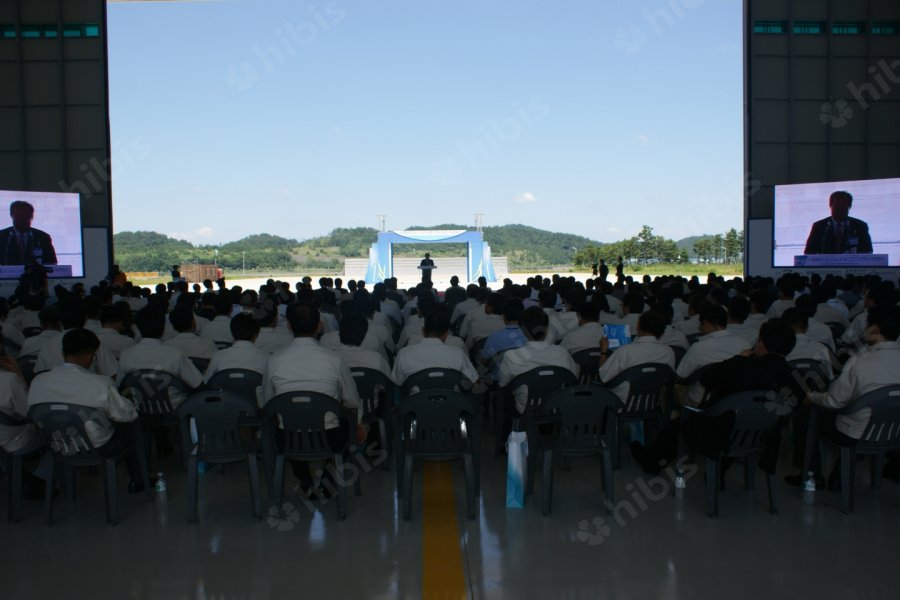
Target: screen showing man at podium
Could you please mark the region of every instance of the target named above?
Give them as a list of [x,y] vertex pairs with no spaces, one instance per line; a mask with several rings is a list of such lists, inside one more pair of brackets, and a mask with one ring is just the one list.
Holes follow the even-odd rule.
[[44,273],[51,278],[83,276],[83,253],[79,195],[72,193],[53,193],[18,191],[0,191],[0,206],[9,207],[9,227],[0,228],[0,279],[18,279],[27,267]]
[[900,179],[888,179],[775,186],[775,207],[773,267],[842,268],[871,268],[900,267]]
[[430,257],[430,253],[426,253],[418,268],[421,270],[421,279],[423,283],[431,282],[432,269],[433,270],[436,268],[434,262]]

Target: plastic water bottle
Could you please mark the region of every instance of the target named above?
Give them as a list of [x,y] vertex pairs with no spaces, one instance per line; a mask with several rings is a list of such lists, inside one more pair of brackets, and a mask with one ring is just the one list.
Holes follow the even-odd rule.
[[198,461],[197,467],[198,473],[198,474],[202,475],[206,473],[207,469],[207,463],[204,461]]
[[161,494],[166,492],[167,490],[166,482],[165,478],[164,473],[161,472],[157,474],[157,481],[155,485],[155,492]]
[[681,490],[686,489],[686,480],[682,471],[678,471],[675,478],[675,488]]
[[803,503],[809,505],[814,504],[815,500],[816,484],[814,475],[812,471],[808,471],[805,479],[803,485],[802,499]]

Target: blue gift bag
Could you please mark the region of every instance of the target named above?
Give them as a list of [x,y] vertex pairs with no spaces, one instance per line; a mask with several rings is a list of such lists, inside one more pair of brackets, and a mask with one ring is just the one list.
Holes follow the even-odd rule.
[[509,436],[507,443],[508,466],[507,471],[506,508],[524,508],[526,464],[528,453],[527,433],[512,431]]

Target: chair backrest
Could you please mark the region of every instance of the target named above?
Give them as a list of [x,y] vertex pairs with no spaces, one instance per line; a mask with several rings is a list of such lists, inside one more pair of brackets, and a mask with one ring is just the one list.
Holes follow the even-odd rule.
[[791,370],[794,377],[799,385],[804,391],[815,392],[824,392],[828,390],[830,380],[831,380],[830,374],[826,372],[823,364],[819,361],[807,359],[799,359],[787,362]]
[[595,348],[584,349],[573,353],[572,357],[579,366],[579,383],[583,386],[599,380],[600,355],[601,351],[599,347]]
[[195,357],[189,357],[191,361],[195,367],[201,374],[205,372],[211,360],[207,358]]
[[841,323],[837,322],[829,322],[825,324],[829,327],[829,328],[835,341],[839,340],[845,332],[846,328]]
[[840,410],[838,414],[845,415],[852,414],[866,408],[872,410],[869,422],[863,433],[857,446],[857,451],[872,453],[900,449],[900,385],[893,385],[884,387],[865,394],[850,405]]
[[56,454],[76,462],[80,461],[91,464],[99,462],[100,458],[85,430],[85,424],[90,420],[101,420],[107,417],[93,409],[78,405],[59,403],[44,403],[34,405],[30,408],[28,417],[45,435],[49,442],[50,447]]
[[31,383],[35,376],[35,366],[38,356],[33,354],[29,355],[25,355],[18,357],[17,362],[20,369],[27,383]]
[[688,350],[681,346],[670,345],[671,350],[672,349],[675,356],[675,361],[676,367],[681,361],[684,357]]
[[459,336],[461,328],[465,315],[462,315],[456,319],[451,325],[451,333],[455,336]]
[[177,407],[176,411],[183,440],[190,446],[190,419],[193,418],[196,428],[198,457],[232,456],[243,454],[241,436],[241,421],[245,418],[254,418],[259,414],[255,403],[249,399],[227,391],[205,391],[193,394]]
[[119,387],[120,393],[134,402],[139,412],[145,415],[168,415],[172,413],[170,394],[173,390],[187,395],[188,386],[179,378],[169,373],[151,369],[137,369],[126,374]]
[[559,427],[559,436],[557,442],[558,449],[567,450],[584,450],[602,448],[606,439],[612,440],[616,423],[616,416],[622,405],[621,401],[611,390],[601,387],[588,385],[567,387],[552,394],[545,399],[542,407],[545,414],[556,416]]
[[255,401],[257,388],[262,385],[262,375],[258,372],[246,369],[225,369],[212,375],[207,383],[208,389],[227,391]]
[[346,409],[336,400],[324,394],[304,391],[281,393],[267,402],[263,410],[264,420],[264,433],[273,434],[276,426],[280,424],[283,428],[285,454],[296,456],[300,455],[312,457],[319,456],[328,457],[333,454],[326,437],[325,419],[326,413],[332,413],[346,422]]
[[473,345],[469,351],[469,355],[470,361],[475,365],[479,365],[481,358],[481,353],[486,343],[487,339],[486,337],[478,340],[473,343]]
[[737,457],[760,451],[763,447],[769,434],[779,427],[782,418],[790,413],[791,407],[787,400],[770,390],[754,390],[728,395],[703,412],[708,417],[712,418],[734,412],[735,420],[729,436],[729,442],[724,454]]
[[42,328],[38,326],[28,327],[24,328],[22,332],[25,338],[34,337],[38,335],[42,332]]
[[409,396],[412,389],[416,387],[418,391],[431,390],[458,390],[464,378],[463,374],[457,370],[440,368],[430,368],[409,375],[403,383],[402,387],[403,397]]
[[675,374],[668,365],[657,363],[650,363],[642,365],[638,365],[625,370],[607,384],[607,387],[613,388],[623,383],[629,383],[628,396],[624,404],[623,415],[630,415],[654,414],[659,412],[661,400],[668,384],[674,380]]
[[550,366],[545,366],[532,369],[515,377],[506,388],[512,392],[524,385],[527,390],[526,411],[533,410],[539,410],[544,399],[561,389],[578,384],[577,377],[570,371],[564,367]]
[[462,393],[444,389],[421,391],[404,400],[399,407],[399,421],[401,425],[401,436],[406,446],[405,451],[410,454],[436,455],[460,453],[468,449],[477,448],[478,440],[471,439],[479,429],[480,409],[471,396]]
[[215,341],[214,343],[219,351],[225,349],[230,348],[233,344],[232,342],[222,341]]
[[365,422],[376,418],[383,403],[389,403],[393,392],[393,385],[390,379],[383,373],[376,369],[360,367],[354,367],[350,370],[354,380],[359,398],[363,408],[363,415],[362,420]]

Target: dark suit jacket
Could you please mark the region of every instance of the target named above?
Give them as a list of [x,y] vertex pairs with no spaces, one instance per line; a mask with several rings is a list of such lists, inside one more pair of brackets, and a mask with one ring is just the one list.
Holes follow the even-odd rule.
[[816,222],[812,225],[805,249],[804,254],[840,254],[849,252],[855,248],[856,252],[862,254],[870,254],[874,251],[867,223],[861,220],[850,217],[845,225],[841,241],[837,242],[834,232],[834,223],[831,216]]
[[12,226],[0,231],[0,265],[21,265],[30,264],[33,260],[43,265],[57,265],[57,258],[50,235],[40,230],[32,228],[28,231],[28,237],[25,248],[25,257],[20,254],[17,237]]

